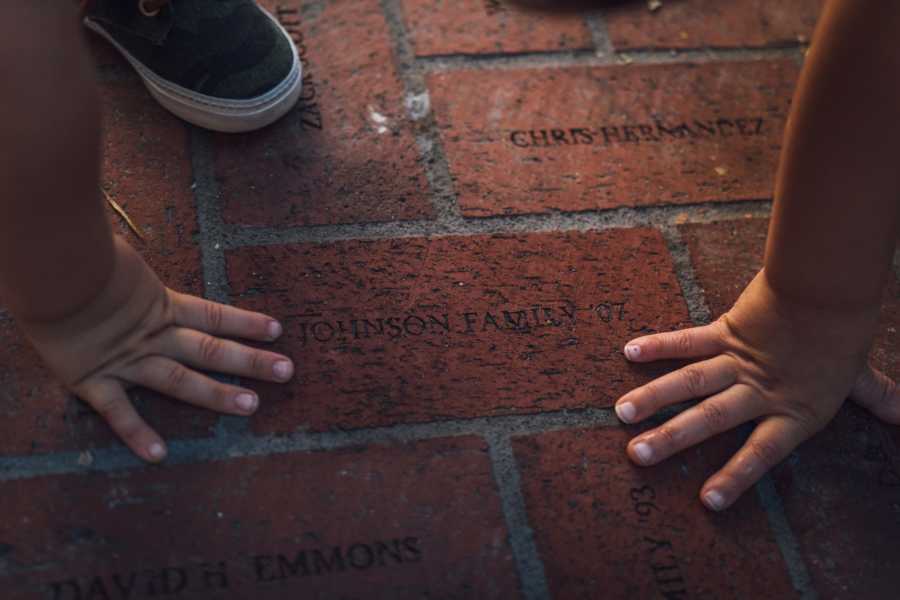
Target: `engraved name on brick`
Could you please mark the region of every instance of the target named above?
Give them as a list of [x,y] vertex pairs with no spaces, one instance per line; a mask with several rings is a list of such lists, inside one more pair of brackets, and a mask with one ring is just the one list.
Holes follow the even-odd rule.
[[323,129],[323,118],[318,102],[318,90],[307,57],[307,48],[299,19],[299,13],[298,9],[278,5],[275,10],[279,22],[289,33],[295,44],[303,70],[302,89],[296,110],[300,113],[300,124],[303,129],[312,129],[319,130]]

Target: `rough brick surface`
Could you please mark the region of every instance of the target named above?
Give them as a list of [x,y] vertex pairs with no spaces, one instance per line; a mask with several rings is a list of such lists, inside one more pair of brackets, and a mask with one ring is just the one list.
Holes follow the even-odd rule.
[[460,71],[434,74],[429,80],[434,108],[462,210],[467,216],[597,209],[628,206],[769,198],[787,111],[798,69],[791,61],[741,63],[664,65],[496,71]]
[[388,448],[353,449],[334,453],[286,455],[137,471],[45,478],[4,484],[7,516],[0,525],[0,581],[9,600],[172,597],[196,599],[308,599],[518,598],[518,584],[484,442],[471,438]]
[[[199,246],[194,241],[197,225],[191,190],[191,173],[185,126],[155,104],[136,81],[126,83],[109,83],[101,86],[105,123],[105,158],[102,185],[144,232],[146,241],[139,241],[111,210],[110,217],[115,229],[137,247],[167,285],[184,292],[202,293]],[[113,438],[105,424],[87,407],[66,393],[46,369],[11,321],[0,322],[0,406],[0,414],[10,426],[0,438],[0,454],[24,454],[66,449],[78,449],[108,444]],[[167,437],[206,435],[215,418],[211,413],[167,401],[148,391],[136,391],[135,396],[145,417]]]
[[[848,403],[826,430],[799,448],[792,458],[775,471],[777,485],[816,585],[824,598],[875,598],[892,596],[900,583],[900,578],[893,567],[900,562],[900,549],[895,541],[900,535],[900,521],[897,516],[900,505],[900,430],[880,423],[862,410]],[[682,228],[693,258],[695,271],[715,315],[727,310],[761,265],[766,232],[766,221],[752,220],[706,225],[687,225]],[[881,326],[872,351],[872,362],[895,378],[899,377],[897,332],[900,327],[900,282],[894,279],[886,293]]]
[[286,322],[286,335],[275,346],[295,359],[298,371],[294,381],[287,386],[259,385],[263,405],[253,424],[258,431],[360,427],[458,417],[471,417],[609,405],[621,394],[659,368],[628,366],[620,349],[633,335],[675,327],[687,321],[686,309],[662,237],[652,230],[620,230],[603,233],[457,237],[257,248],[230,253],[227,261],[235,304],[277,316]]
[[648,11],[644,2],[632,2],[607,12],[605,17],[611,43],[618,50],[654,48],[742,47],[782,46],[809,41],[824,0],[793,0],[789,2],[774,2],[767,0],[731,0],[724,2],[717,0],[676,0],[664,2],[663,8],[656,11]]
[[299,0],[265,3],[293,34],[305,66],[301,104],[278,123],[262,131],[243,135],[220,135],[215,138],[215,172],[226,221],[238,224],[281,227],[290,225],[401,220],[431,217],[432,213],[427,183],[418,161],[419,154],[401,83],[396,73],[388,29],[376,0],[342,0],[302,12]]
[[614,599],[651,598],[796,598],[764,514],[753,493],[747,494],[726,514],[714,514],[702,507],[697,496],[704,479],[721,466],[740,440],[732,435],[690,450],[654,468],[644,469],[631,465],[624,455],[625,444],[635,431],[612,429],[564,431],[513,439],[513,447],[520,466],[526,505],[553,596],[556,600],[600,597]]
[[592,48],[591,34],[582,16],[577,14],[548,14],[525,10],[521,7],[502,0],[402,0],[408,29],[417,56],[464,54],[494,54],[581,49]]

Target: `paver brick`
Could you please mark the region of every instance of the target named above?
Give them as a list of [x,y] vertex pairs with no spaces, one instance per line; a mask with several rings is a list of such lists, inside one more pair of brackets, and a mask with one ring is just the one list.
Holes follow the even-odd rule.
[[[900,549],[895,542],[900,533],[900,428],[880,423],[866,412],[848,403],[825,430],[800,447],[788,461],[774,471],[775,481],[814,582],[823,598],[868,598],[889,597],[895,593],[900,580],[893,566],[900,563]],[[691,252],[697,277],[715,314],[726,311],[761,266],[766,234],[766,223],[763,219],[702,225],[684,225],[682,230]],[[871,355],[871,362],[895,378],[899,377],[897,330],[900,326],[900,281],[894,278],[886,291],[881,323]]]
[[433,107],[464,216],[587,210],[629,206],[757,199],[770,197],[787,112],[799,67],[789,60],[769,61],[484,71],[474,70],[436,73],[429,78]]
[[824,0],[794,0],[790,2],[774,2],[767,0],[731,0],[725,3],[714,0],[678,0],[666,3],[657,11],[648,11],[644,2],[623,3],[614,9],[608,10],[605,16],[610,41],[616,50],[716,47],[720,48],[782,46],[810,40]]
[[338,0],[307,11],[299,0],[263,1],[293,35],[304,64],[303,91],[300,102],[283,120],[259,132],[237,135],[217,135],[214,140],[214,169],[222,203],[224,220],[234,224],[279,227],[301,225],[430,218],[434,216],[415,138],[415,124],[408,115],[403,88],[396,71],[388,29],[377,0]]
[[0,525],[0,576],[5,598],[70,600],[174,597],[199,600],[292,599],[518,598],[518,583],[485,443],[475,438],[421,442],[404,446],[359,448],[327,453],[294,454],[129,471],[50,477],[4,483],[4,506],[7,516]]
[[243,249],[227,255],[229,280],[236,305],[274,315],[285,322],[285,334],[274,347],[294,358],[298,370],[288,385],[253,384],[263,401],[252,427],[261,432],[369,427],[450,418],[463,418],[611,405],[620,395],[663,367],[628,365],[620,351],[627,340],[642,333],[679,327],[689,320],[663,239],[655,230],[635,229],[588,233],[477,236],[332,243]]
[[642,468],[632,465],[625,456],[625,445],[638,428],[606,428],[594,430],[561,431],[513,439],[513,447],[520,470],[526,507],[552,595],[556,600],[590,598],[797,598],[755,493],[747,494],[727,512],[719,514],[704,509],[697,496],[704,480],[722,465],[741,440],[730,434],[689,450],[656,467]]
[[[102,186],[126,211],[146,237],[142,243],[113,212],[108,213],[115,229],[137,248],[166,284],[179,291],[199,294],[203,291],[199,248],[194,240],[197,224],[191,191],[192,179],[187,137],[183,124],[157,106],[136,81],[107,84],[100,86],[105,122],[104,129],[105,157]],[[67,393],[55,380],[10,320],[0,321],[0,412],[8,426],[0,440],[0,454],[25,454],[77,449],[106,445],[114,438],[106,425],[85,405]],[[216,418],[213,414],[180,403],[174,404],[144,389],[133,392],[143,416],[166,437],[205,436]]]
[[499,54],[581,49],[593,48],[592,36],[582,15],[574,14],[551,14],[525,10],[516,4],[500,0],[402,0],[408,29],[416,54],[420,56],[463,54]]

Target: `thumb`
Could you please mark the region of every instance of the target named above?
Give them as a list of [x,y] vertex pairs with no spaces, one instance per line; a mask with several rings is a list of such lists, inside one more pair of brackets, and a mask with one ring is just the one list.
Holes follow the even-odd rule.
[[891,424],[900,424],[900,392],[896,383],[889,376],[867,365],[856,381],[850,393],[850,399],[865,408],[881,420]]

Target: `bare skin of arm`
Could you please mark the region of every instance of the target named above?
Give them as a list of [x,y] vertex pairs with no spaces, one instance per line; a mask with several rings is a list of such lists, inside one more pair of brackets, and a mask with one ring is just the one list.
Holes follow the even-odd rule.
[[280,336],[281,326],[271,317],[232,308],[175,292],[165,287],[135,250],[112,234],[98,186],[101,160],[100,113],[94,72],[87,58],[74,5],[53,0],[11,0],[0,26],[0,95],[5,101],[0,121],[0,299],[56,375],[75,393],[93,406],[136,454],[154,463],[166,457],[165,443],[136,412],[125,391],[133,385],[142,385],[181,400],[222,412],[248,416],[259,406],[254,392],[215,381],[193,370],[216,371],[271,381],[285,381],[293,375],[293,365],[287,357],[243,346],[217,337],[223,335],[268,342]]
[[802,74],[787,127],[764,266],[729,312],[709,326],[639,338],[625,345],[627,358],[641,363],[666,358],[704,359],[624,395],[615,406],[622,421],[637,423],[665,407],[695,398],[707,398],[663,424],[636,437],[628,445],[627,454],[638,465],[654,465],[682,450],[752,420],[758,424],[748,440],[721,470],[711,476],[700,491],[701,501],[714,511],[726,508],[799,445],[827,425],[848,396],[887,423],[900,424],[900,395],[894,382],[866,365],[900,224],[900,57],[895,36],[900,29],[900,4],[866,0],[832,0],[827,4]]

